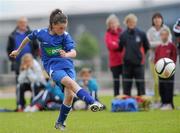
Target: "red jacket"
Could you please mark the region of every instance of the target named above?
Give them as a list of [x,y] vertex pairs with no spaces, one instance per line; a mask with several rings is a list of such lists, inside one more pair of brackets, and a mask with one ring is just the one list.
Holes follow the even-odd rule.
[[160,45],[156,47],[155,52],[155,63],[161,58],[162,58],[166,57],[172,59],[176,64],[177,54],[177,50],[176,46],[172,43],[169,42],[168,45]]
[[118,31],[107,30],[105,34],[105,40],[106,46],[108,50],[109,54],[109,66],[112,67],[120,65],[122,65],[123,61],[123,52],[124,51],[120,52],[119,47],[119,37],[122,31],[121,29],[116,30]]

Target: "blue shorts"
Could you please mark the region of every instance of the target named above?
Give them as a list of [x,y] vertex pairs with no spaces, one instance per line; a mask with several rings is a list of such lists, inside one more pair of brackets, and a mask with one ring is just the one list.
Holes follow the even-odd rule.
[[71,79],[75,80],[76,76],[75,70],[73,69],[72,69],[66,68],[68,69],[57,70],[52,72],[51,77],[56,83],[57,85],[61,85],[61,81],[65,76],[69,76]]

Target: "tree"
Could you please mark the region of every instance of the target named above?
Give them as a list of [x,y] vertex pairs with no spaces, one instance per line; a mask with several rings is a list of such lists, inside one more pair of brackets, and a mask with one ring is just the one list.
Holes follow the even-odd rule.
[[99,45],[97,39],[91,34],[87,32],[85,32],[77,38],[77,46],[76,48],[78,53],[77,55],[77,59],[84,60],[91,60],[99,54]]

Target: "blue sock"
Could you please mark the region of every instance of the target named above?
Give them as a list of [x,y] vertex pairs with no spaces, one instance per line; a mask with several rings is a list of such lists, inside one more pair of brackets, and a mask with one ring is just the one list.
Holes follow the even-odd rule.
[[64,124],[64,122],[66,119],[70,110],[71,110],[71,107],[70,107],[66,105],[62,104],[59,116],[57,122],[60,123]]
[[84,89],[80,89],[76,94],[80,99],[84,101],[88,104],[93,104],[95,101],[91,95],[85,90]]

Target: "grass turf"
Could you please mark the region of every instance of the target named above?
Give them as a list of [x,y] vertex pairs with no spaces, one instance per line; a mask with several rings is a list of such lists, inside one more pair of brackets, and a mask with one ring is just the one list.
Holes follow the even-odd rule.
[[[160,110],[146,112],[126,113],[110,113],[110,103],[112,97],[105,96],[107,97],[101,97],[101,101],[107,105],[108,109],[107,111],[95,113],[88,111],[77,111],[71,112],[69,117],[67,121],[67,128],[65,133],[180,133],[180,110],[168,111],[158,111]],[[46,112],[26,113],[0,113],[0,133],[56,133],[61,132],[54,129],[54,123],[58,115],[58,111],[44,111]],[[15,99],[0,99],[0,107],[11,108],[15,108]],[[180,96],[175,96],[175,105],[180,107]]]

